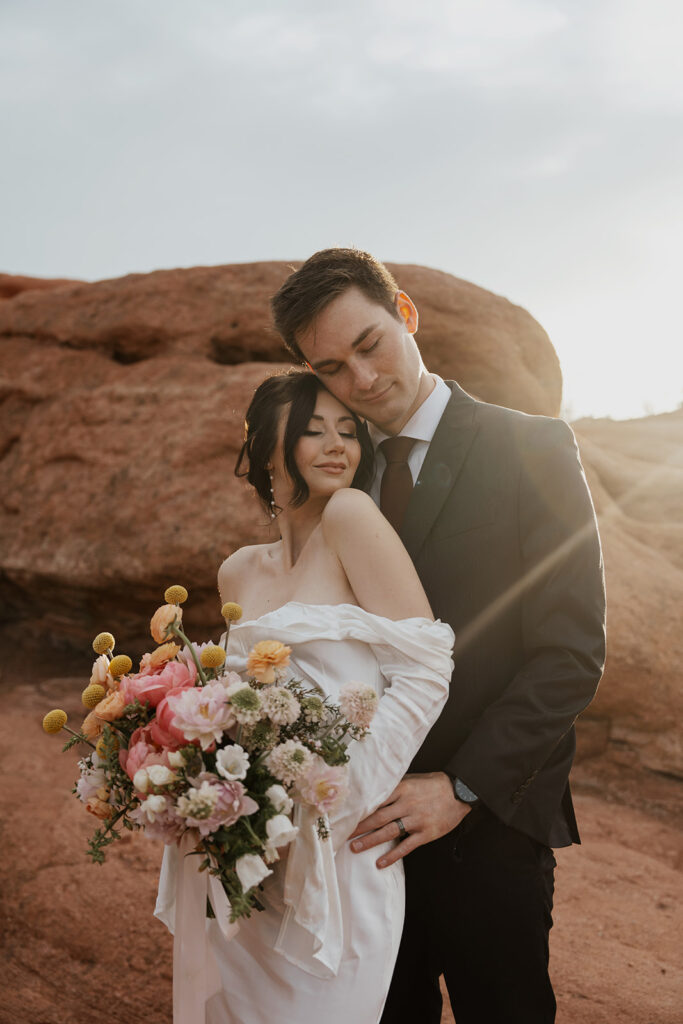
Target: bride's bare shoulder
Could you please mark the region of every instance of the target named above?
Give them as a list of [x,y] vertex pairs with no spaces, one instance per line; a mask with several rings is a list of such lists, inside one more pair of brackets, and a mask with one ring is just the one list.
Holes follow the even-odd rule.
[[260,561],[263,557],[265,552],[272,545],[266,544],[256,544],[254,545],[246,545],[238,549],[225,559],[218,569],[218,588],[222,601],[234,600],[235,589],[239,583]]
[[333,531],[339,528],[348,529],[356,523],[356,528],[362,528],[364,524],[376,525],[378,521],[384,519],[372,498],[366,493],[360,490],[352,488],[343,488],[333,494],[327,503],[322,515],[323,529]]

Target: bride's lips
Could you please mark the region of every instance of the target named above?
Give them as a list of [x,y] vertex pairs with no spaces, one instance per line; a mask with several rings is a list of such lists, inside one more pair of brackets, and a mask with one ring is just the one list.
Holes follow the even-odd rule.
[[344,463],[335,463],[331,462],[329,463],[317,464],[315,468],[321,469],[326,472],[336,475],[340,474],[346,471],[347,467]]

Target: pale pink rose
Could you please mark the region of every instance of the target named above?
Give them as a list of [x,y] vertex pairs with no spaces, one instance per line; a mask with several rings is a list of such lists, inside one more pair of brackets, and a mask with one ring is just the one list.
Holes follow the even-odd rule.
[[199,740],[202,750],[206,750],[214,743],[219,741],[226,730],[236,722],[233,711],[227,700],[226,690],[220,682],[214,682],[200,688],[190,687],[175,692],[166,699],[174,712],[172,723],[175,728],[180,730],[188,741]]
[[180,626],[182,622],[182,609],[179,605],[167,604],[158,608],[155,612],[150,622],[150,631],[153,638],[159,644],[170,638],[172,634],[167,633],[168,628],[174,621]]
[[328,766],[321,758],[316,757],[314,764],[306,773],[297,779],[297,788],[303,800],[314,807],[321,815],[330,814],[346,795],[347,791],[347,771],[345,766]]
[[101,654],[94,662],[91,674],[90,683],[104,686],[108,689],[116,689],[116,683],[109,672],[109,660],[105,654]]
[[193,664],[189,665],[176,661],[169,661],[154,670],[145,670],[135,675],[131,675],[124,678],[121,683],[119,692],[125,697],[127,703],[131,703],[137,698],[141,704],[149,703],[150,707],[157,707],[170,691],[194,686],[197,675],[196,668]]

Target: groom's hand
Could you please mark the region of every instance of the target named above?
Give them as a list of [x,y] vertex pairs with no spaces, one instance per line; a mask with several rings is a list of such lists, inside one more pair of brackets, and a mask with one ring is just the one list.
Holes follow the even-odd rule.
[[376,863],[379,868],[386,868],[418,847],[439,838],[454,829],[472,809],[468,805],[456,799],[450,778],[443,772],[407,775],[385,802],[372,814],[360,822],[350,838],[352,852],[357,853],[398,838],[401,833],[395,819],[401,819],[407,834],[391,851],[383,855]]

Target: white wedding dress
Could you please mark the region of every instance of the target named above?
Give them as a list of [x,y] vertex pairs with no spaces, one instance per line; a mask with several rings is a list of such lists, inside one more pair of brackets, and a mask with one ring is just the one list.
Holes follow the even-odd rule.
[[[255,620],[232,625],[227,666],[243,674],[250,649],[258,640],[278,639],[292,648],[291,674],[336,700],[344,682],[361,681],[374,687],[381,698],[368,737],[349,746],[349,795],[330,821],[331,837],[326,843],[317,837],[314,811],[294,810],[299,834],[264,885],[263,910],[242,921],[228,941],[214,919],[206,924],[207,957],[213,957],[220,973],[220,987],[205,1003],[205,1024],[304,1024],[321,1020],[328,1024],[376,1024],[381,1015],[400,942],[404,911],[403,863],[379,870],[376,861],[394,842],[354,855],[347,840],[359,821],[382,804],[399,782],[447,699],[452,667],[453,632],[446,624],[417,617],[395,622],[350,605],[314,605],[292,602]],[[180,857],[177,846],[166,847],[155,913],[173,932]]]

